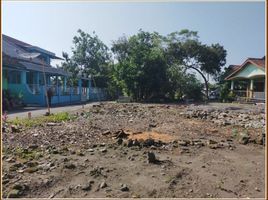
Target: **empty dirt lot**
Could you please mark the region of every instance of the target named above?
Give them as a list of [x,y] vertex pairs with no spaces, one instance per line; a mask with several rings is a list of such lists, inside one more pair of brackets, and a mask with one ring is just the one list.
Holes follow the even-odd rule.
[[38,197],[42,198],[77,197],[202,197],[210,198],[249,197],[264,198],[265,190],[265,150],[262,135],[265,126],[264,115],[264,108],[257,106],[239,106],[231,105],[217,106],[207,105],[201,106],[185,105],[146,104],[131,103],[127,104],[111,103],[102,103],[89,108],[72,112],[76,116],[72,120],[58,123],[49,123],[30,128],[20,127],[11,129],[7,128],[3,133],[3,197]]

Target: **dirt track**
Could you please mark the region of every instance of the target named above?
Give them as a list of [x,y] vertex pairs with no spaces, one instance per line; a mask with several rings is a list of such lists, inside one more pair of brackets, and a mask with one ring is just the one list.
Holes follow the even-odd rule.
[[[50,126],[46,125],[20,131],[16,133],[3,133],[3,188],[4,196],[33,197],[147,197],[254,197],[264,198],[265,168],[264,147],[260,145],[263,128],[254,128],[232,125],[220,125],[209,120],[183,116],[189,106],[150,104],[127,104],[105,103],[77,113],[79,117],[73,121],[60,123]],[[148,151],[154,153],[156,159],[150,160]],[[256,116],[262,114],[256,112]]]

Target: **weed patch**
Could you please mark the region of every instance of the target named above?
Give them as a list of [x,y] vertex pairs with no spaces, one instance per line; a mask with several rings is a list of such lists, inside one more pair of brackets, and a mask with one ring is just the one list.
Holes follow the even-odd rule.
[[65,121],[73,120],[77,117],[66,112],[62,112],[62,113],[53,114],[48,116],[36,117],[37,118],[27,119],[21,119],[17,118],[13,120],[8,120],[8,123],[14,125],[18,126],[31,127],[39,126],[44,124],[45,123],[52,122],[57,123]]
[[18,157],[24,159],[30,160],[31,159],[38,159],[42,157],[43,157],[43,155],[41,151],[33,150],[31,150],[20,148],[19,147],[15,149],[14,154]]

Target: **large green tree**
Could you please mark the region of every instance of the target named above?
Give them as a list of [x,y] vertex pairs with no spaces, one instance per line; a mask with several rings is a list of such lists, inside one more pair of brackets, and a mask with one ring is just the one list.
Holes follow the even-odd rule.
[[190,31],[186,29],[179,32],[174,32],[170,34],[166,37],[168,48],[168,53],[171,57],[169,60],[180,65],[185,67],[186,69],[190,69],[194,70],[200,74],[204,81],[206,90],[206,95],[207,99],[209,98],[208,93],[208,81],[206,77],[206,73],[212,76],[216,76],[221,72],[221,67],[225,65],[226,61],[226,51],[222,45],[216,44],[207,45],[200,42],[197,33],[198,32]]
[[101,87],[107,87],[108,85],[110,72],[111,54],[109,53],[109,49],[99,38],[94,31],[92,35],[91,35],[79,29],[78,31],[78,35],[73,38],[72,56],[69,56],[67,53],[63,52],[63,57],[65,58],[65,62],[62,64],[62,68],[72,73],[74,78],[78,76],[78,75],[82,75],[87,77],[91,77],[96,81],[96,86]]
[[202,85],[201,83],[193,74],[187,73],[183,66],[175,65],[170,65],[168,69],[169,85],[169,87],[167,91],[170,98],[174,99],[179,100],[186,98],[197,100],[201,100],[202,98]]
[[95,33],[91,35],[78,29],[78,35],[73,38],[72,56],[70,56],[66,53],[62,53],[65,60],[61,67],[73,74],[72,80],[75,82],[79,74],[93,77],[97,87],[104,87],[110,90],[113,96],[122,92],[132,96],[137,100],[149,100],[154,97],[167,97],[171,99],[179,99],[185,96],[189,98],[197,97],[200,98],[201,90],[201,83],[191,74],[186,70],[191,69],[196,71],[203,77],[206,87],[206,93],[208,98],[208,81],[205,75],[208,74],[215,76],[218,74],[221,68],[225,63],[226,52],[223,47],[218,44],[206,45],[201,43],[198,38],[197,32],[186,30],[172,33],[165,37],[156,32],[151,33],[141,30],[136,34],[129,37],[124,36],[113,42],[111,49],[114,57],[112,57],[108,48],[99,38]]
[[157,32],[151,33],[140,30],[137,34],[132,36],[128,38],[122,37],[117,40],[113,42],[112,49],[111,49],[115,55],[117,62],[115,65],[115,70],[114,77],[123,90],[137,100],[142,100],[149,99],[155,96],[163,95],[165,92],[165,88],[167,81],[167,76],[166,72],[167,68],[167,64],[164,50],[162,47],[162,38]]

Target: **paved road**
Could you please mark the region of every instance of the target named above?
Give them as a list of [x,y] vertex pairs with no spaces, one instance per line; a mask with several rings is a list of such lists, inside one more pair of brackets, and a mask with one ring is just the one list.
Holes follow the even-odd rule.
[[[35,117],[42,116],[47,112],[47,108],[41,107],[26,107],[20,110],[8,112],[8,118],[11,119],[15,119],[16,117],[21,118],[27,118],[28,116],[28,112],[31,112],[32,117]],[[66,112],[73,111],[77,110],[82,109],[82,104],[78,105],[70,105],[66,106],[52,107],[50,112],[53,113]],[[95,104],[100,104],[97,102],[93,102],[85,104],[84,103],[84,108],[86,108],[90,107]]]

